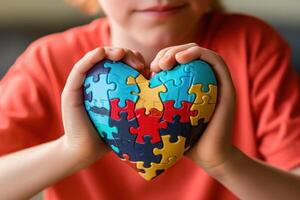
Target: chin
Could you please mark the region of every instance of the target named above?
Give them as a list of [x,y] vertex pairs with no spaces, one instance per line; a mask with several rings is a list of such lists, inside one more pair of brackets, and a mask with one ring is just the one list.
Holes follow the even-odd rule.
[[138,35],[136,37],[139,42],[140,43],[147,46],[154,48],[160,48],[160,49],[171,46],[182,44],[182,41],[181,43],[183,36],[181,35],[179,35],[177,31],[164,30],[156,31],[151,30],[149,31],[140,31]]

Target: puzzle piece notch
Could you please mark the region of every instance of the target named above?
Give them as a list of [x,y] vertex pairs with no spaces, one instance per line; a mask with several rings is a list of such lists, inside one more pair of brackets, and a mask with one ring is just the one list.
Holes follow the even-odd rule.
[[192,102],[181,101],[181,107],[179,108],[175,108],[174,105],[175,101],[171,100],[172,101],[167,101],[163,103],[164,107],[163,120],[164,120],[170,123],[171,122],[173,122],[173,117],[177,115],[181,116],[180,117],[180,122],[183,123],[190,123],[190,116],[195,116],[197,113],[197,111],[191,111]]
[[150,109],[150,113],[148,116],[146,113],[146,108],[140,108],[135,111],[136,113],[136,117],[138,121],[139,126],[138,128],[132,127],[130,128],[130,132],[133,134],[137,135],[137,137],[136,142],[141,143],[145,143],[144,138],[145,135],[148,135],[152,137],[151,142],[153,144],[157,143],[157,142],[161,141],[160,135],[159,132],[160,129],[166,129],[167,127],[167,122],[165,121],[161,121],[162,114],[163,113],[155,108]]
[[135,109],[146,108],[146,114],[149,114],[151,109],[155,108],[160,111],[163,111],[163,106],[162,101],[160,98],[160,94],[167,91],[165,86],[163,85],[158,86],[153,88],[149,87],[149,81],[140,74],[137,78],[132,77],[134,76],[129,76],[127,80],[127,84],[132,85],[136,85],[139,87],[140,91],[139,93],[133,92],[131,93],[138,95],[139,97],[138,101],[137,101]]
[[115,119],[116,120],[120,120],[120,114],[121,112],[125,112],[129,115],[127,115],[127,120],[130,120],[134,118],[135,116],[135,110],[134,112],[135,107],[135,103],[132,101],[127,99],[126,101],[125,99],[126,105],[125,107],[120,107],[119,104],[120,99],[119,98],[117,99],[112,99],[110,100],[111,112],[111,118]]

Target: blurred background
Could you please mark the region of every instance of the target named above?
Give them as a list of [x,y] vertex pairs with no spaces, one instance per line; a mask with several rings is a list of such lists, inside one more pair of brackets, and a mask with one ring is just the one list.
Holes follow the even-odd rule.
[[[62,0],[28,0],[24,1],[16,0],[0,0],[0,79],[14,62],[17,57],[23,52],[30,42],[44,35],[65,30],[71,27],[87,23],[93,19],[99,17],[99,15],[93,16],[89,16],[85,15],[76,8],[69,6]],[[235,12],[244,13],[257,16],[263,19],[275,27],[289,43],[293,51],[292,61],[295,68],[300,72],[300,11],[300,0],[245,0],[241,1],[237,0],[222,0],[225,7],[228,12]],[[40,199],[42,195],[39,195],[33,199]]]
[[[5,74],[8,69],[14,62],[17,57],[24,51],[28,44],[37,38],[50,33],[62,31],[71,27],[87,23],[93,19],[99,17],[99,15],[93,16],[87,16],[74,7],[69,6],[62,0],[28,0],[24,1],[16,0],[0,0],[0,78]],[[300,53],[300,0],[245,0],[241,1],[235,0],[222,0],[225,7],[228,12],[236,12],[245,13],[257,16],[263,19],[274,26],[285,38],[289,43],[293,50],[293,54],[292,61],[295,68],[300,72],[300,56],[296,56]]]

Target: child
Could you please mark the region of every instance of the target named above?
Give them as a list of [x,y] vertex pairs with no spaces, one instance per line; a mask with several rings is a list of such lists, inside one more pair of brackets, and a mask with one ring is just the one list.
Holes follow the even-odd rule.
[[[164,1],[152,0],[98,0],[108,18],[98,19],[85,26],[77,27],[62,33],[47,36],[33,43],[19,58],[0,83],[1,96],[0,101],[0,155],[6,155],[0,158],[0,199],[26,199],[49,186],[45,193],[46,199],[207,199],[300,199],[300,178],[289,170],[299,174],[300,160],[300,106],[300,79],[290,66],[290,51],[285,41],[271,28],[259,20],[252,17],[208,11],[213,0],[181,0]],[[105,58],[123,61],[142,72],[146,77],[158,71],[172,68],[176,62],[185,63],[195,59],[202,59],[210,63],[216,72],[219,84],[219,95],[217,107],[209,125],[198,143],[178,163],[151,182],[146,182],[103,144],[84,111],[82,99],[82,84],[86,73],[95,63]]]

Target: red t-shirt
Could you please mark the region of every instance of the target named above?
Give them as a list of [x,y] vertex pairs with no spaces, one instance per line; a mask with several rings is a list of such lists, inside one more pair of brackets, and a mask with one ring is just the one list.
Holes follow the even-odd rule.
[[[249,156],[255,157],[287,170],[300,165],[300,80],[290,63],[290,49],[284,40],[269,26],[255,18],[241,15],[210,13],[203,18],[203,25],[197,41],[200,46],[214,50],[222,56],[228,65],[237,93],[237,105],[233,139],[233,143]],[[63,135],[60,105],[60,97],[67,77],[74,64],[87,52],[99,46],[110,46],[110,36],[108,19],[96,19],[89,24],[71,29],[64,32],[50,35],[33,42],[19,58],[0,82],[0,155],[12,152],[55,139]],[[149,200],[169,199],[178,200],[187,199],[191,200],[220,199],[237,199],[233,194],[212,178],[190,160],[186,158],[181,159],[177,164],[152,181],[147,182],[117,157],[114,153],[110,152],[92,165],[80,171],[48,188],[45,193],[46,199],[56,200],[61,199],[106,199],[142,199]]]

